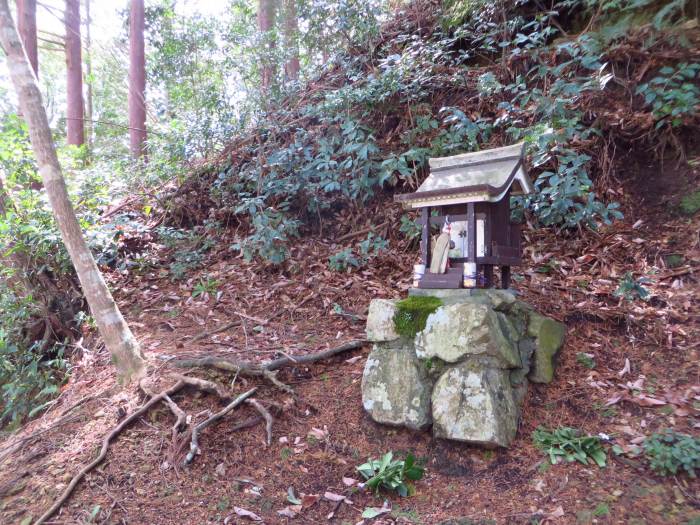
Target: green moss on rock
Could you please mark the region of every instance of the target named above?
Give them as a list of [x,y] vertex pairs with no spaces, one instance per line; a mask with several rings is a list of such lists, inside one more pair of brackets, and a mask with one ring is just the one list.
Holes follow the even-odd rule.
[[428,296],[410,296],[396,304],[397,310],[393,319],[396,332],[403,337],[412,338],[419,332],[425,328],[427,317],[443,304],[442,300],[436,297]]

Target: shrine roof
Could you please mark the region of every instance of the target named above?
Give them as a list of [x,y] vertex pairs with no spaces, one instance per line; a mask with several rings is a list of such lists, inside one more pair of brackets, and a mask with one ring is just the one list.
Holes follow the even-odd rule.
[[412,208],[419,208],[429,206],[439,206],[472,202],[499,202],[510,189],[512,195],[530,193],[535,190],[527,174],[524,163],[524,142],[515,145],[446,157],[429,159],[430,174],[415,193],[396,195],[394,200]]

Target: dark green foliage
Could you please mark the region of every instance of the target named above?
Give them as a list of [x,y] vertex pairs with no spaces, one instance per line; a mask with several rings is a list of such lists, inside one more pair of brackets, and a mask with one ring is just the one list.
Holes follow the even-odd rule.
[[686,195],[681,199],[679,207],[680,210],[684,215],[691,216],[698,212],[700,209],[700,190],[697,190]]
[[409,489],[405,482],[406,480],[415,481],[421,479],[424,473],[424,468],[416,464],[414,456],[409,453],[404,460],[393,460],[393,453],[390,451],[384,455],[381,459],[370,459],[368,462],[357,467],[357,469],[363,477],[367,480],[365,485],[376,493],[382,488],[388,490],[397,492],[400,496],[405,497],[409,495]]
[[27,342],[22,335],[22,329],[35,313],[31,297],[19,298],[11,290],[0,284],[0,428],[6,425],[17,427],[24,418],[33,416],[47,406],[48,402],[57,394],[67,372],[67,363],[63,358],[63,349],[59,347],[51,349],[51,358],[41,352],[40,343]]
[[651,106],[653,114],[657,122],[656,129],[668,125],[675,127],[682,125],[686,117],[691,117],[697,114],[696,108],[700,102],[700,88],[697,81],[700,71],[700,63],[679,63],[675,67],[667,66],[660,69],[657,76],[650,81],[637,87],[636,93],[644,97],[645,104]]
[[544,451],[549,457],[552,464],[556,464],[562,461],[572,462],[577,461],[586,465],[592,462],[603,468],[606,463],[606,453],[602,446],[600,439],[596,436],[582,436],[578,430],[567,427],[561,427],[551,431],[539,427],[532,434],[533,441],[536,447]]
[[675,475],[684,470],[692,478],[696,477],[695,469],[700,469],[700,438],[676,432],[670,429],[666,429],[660,433],[654,434],[646,438],[643,444],[644,452],[652,469],[661,475]]
[[641,278],[635,280],[631,272],[627,272],[620,281],[618,287],[613,294],[614,296],[623,298],[626,300],[631,301],[638,298],[644,300],[648,299],[649,291],[642,285],[647,283],[649,279]]
[[436,297],[428,296],[409,296],[409,297],[397,303],[397,311],[393,319],[396,331],[403,337],[412,338],[419,332],[424,329],[428,316],[443,304],[442,300]]
[[345,271],[352,267],[357,268],[363,267],[369,262],[371,258],[385,251],[388,246],[388,241],[370,231],[365,240],[358,243],[355,250],[351,248],[345,248],[339,252],[329,257],[329,264],[330,268],[336,271]]
[[592,354],[582,352],[578,352],[576,358],[578,363],[591,370],[596,368],[596,363],[594,359]]

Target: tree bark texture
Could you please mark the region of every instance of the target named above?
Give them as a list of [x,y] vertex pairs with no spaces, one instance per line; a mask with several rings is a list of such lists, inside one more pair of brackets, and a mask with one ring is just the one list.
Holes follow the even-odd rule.
[[90,6],[90,0],[85,0],[86,32],[85,39],[86,61],[85,59],[86,71],[86,82],[87,86],[85,115],[86,115],[85,123],[86,127],[86,141],[90,150],[93,142],[93,90],[92,67],[91,23]]
[[38,76],[38,46],[36,16],[36,0],[17,0],[17,7],[18,29],[29,61],[35,74]]
[[80,0],[65,0],[65,21],[66,41],[65,50],[67,70],[67,140],[68,144],[79,146],[84,144],[84,105],[82,89],[82,60],[80,26]]
[[130,135],[130,149],[133,160],[146,155],[146,142],[147,138],[146,125],[145,86],[146,86],[144,33],[145,23],[144,0],[131,0],[130,7],[130,59],[128,104]]
[[261,84],[263,91],[269,91],[274,81],[276,74],[275,60],[273,55],[276,44],[274,31],[275,15],[275,0],[258,0],[258,11],[257,15],[258,27],[261,39],[261,44],[262,48],[261,53],[262,57],[261,80]]
[[284,42],[287,59],[285,66],[285,79],[288,81],[295,81],[298,79],[300,67],[299,55],[298,32],[298,21],[295,0],[284,0]]
[[7,0],[0,0],[0,45],[6,54],[9,73],[15,88],[24,117],[27,122],[32,146],[48,198],[62,237],[101,335],[117,369],[121,380],[127,382],[140,378],[145,374],[145,360],[138,344],[111,295],[86,243],[70,200],[57,156],[39,89],[13,22]]

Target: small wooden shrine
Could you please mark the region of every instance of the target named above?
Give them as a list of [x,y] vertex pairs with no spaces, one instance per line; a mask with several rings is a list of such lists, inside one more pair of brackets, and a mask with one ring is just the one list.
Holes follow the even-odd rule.
[[502,288],[510,287],[510,267],[521,264],[521,240],[520,225],[510,222],[510,199],[512,195],[531,193],[534,187],[527,174],[524,161],[524,142],[515,145],[448,157],[429,159],[430,174],[415,193],[398,195],[394,199],[409,208],[421,210],[421,263],[414,268],[414,286],[421,288],[463,288],[490,287],[494,285],[493,266],[500,266]]

